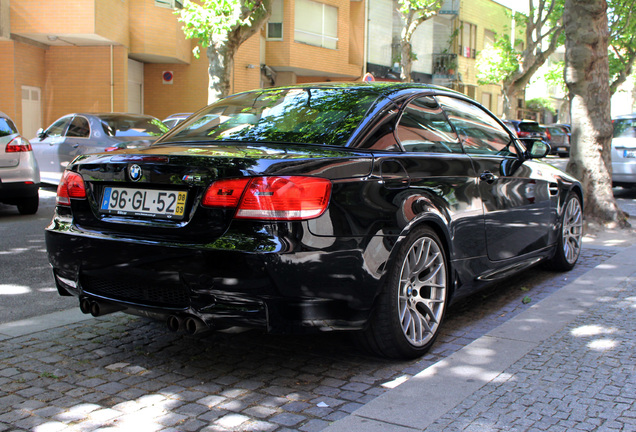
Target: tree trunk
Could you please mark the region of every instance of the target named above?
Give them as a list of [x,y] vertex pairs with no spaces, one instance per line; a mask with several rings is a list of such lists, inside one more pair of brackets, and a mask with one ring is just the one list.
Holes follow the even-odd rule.
[[411,81],[412,60],[411,56],[412,48],[410,41],[402,40],[400,43],[400,51],[401,57],[400,61],[401,67],[401,73],[400,77],[402,82],[406,82],[410,83]]
[[233,69],[233,53],[228,53],[227,41],[222,41],[209,46],[207,49],[207,55],[209,63],[208,71],[209,75],[208,105],[230,94],[231,86],[231,80]]
[[251,24],[247,25],[238,25],[224,35],[220,35],[215,38],[207,49],[207,55],[209,63],[208,71],[209,75],[208,100],[208,104],[212,103],[221,98],[228,96],[232,89],[234,65],[234,58],[241,44],[255,34],[261,31],[262,27],[269,18],[271,14],[271,0],[260,0],[253,4],[249,5],[243,5],[241,18],[245,21],[249,18]]
[[606,0],[566,0],[563,14],[566,37],[566,57],[565,80],[569,90],[571,103],[572,143],[568,171],[581,181],[584,193],[586,222],[597,222],[605,226],[616,225],[623,227],[629,226],[626,215],[618,206],[612,192],[610,147],[613,130],[610,115],[609,70],[608,57],[608,25]]

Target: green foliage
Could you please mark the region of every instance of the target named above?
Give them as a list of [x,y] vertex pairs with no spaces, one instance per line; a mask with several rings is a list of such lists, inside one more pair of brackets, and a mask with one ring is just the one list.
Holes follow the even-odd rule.
[[406,16],[413,12],[426,20],[427,19],[435,16],[440,9],[444,2],[443,0],[398,0],[398,11],[401,15]]
[[610,82],[622,83],[631,72],[636,55],[636,20],[633,16],[632,11],[636,5],[636,1],[632,0],[608,0],[608,14],[610,35],[609,40],[609,62]]
[[547,110],[553,114],[556,114],[553,104],[552,100],[548,98],[534,98],[526,101],[526,107],[533,110],[543,110],[543,109]]
[[[214,45],[215,41],[226,40],[230,32],[241,26],[250,26],[255,12],[264,7],[260,1],[246,0],[202,0],[200,4],[189,0],[185,0],[182,9],[176,12],[179,22],[183,23],[183,30],[187,39],[198,39],[201,46],[205,48]],[[201,53],[198,46],[192,51],[197,59]]]
[[510,77],[519,69],[520,63],[521,53],[513,49],[508,35],[499,36],[497,34],[494,45],[485,48],[478,54],[476,62],[477,74],[477,78],[480,85],[491,84],[498,84],[504,82]]
[[544,75],[543,78],[549,86],[554,86],[558,87],[563,95],[568,93],[567,87],[565,82],[564,73],[565,61],[560,61],[552,64],[552,65]]

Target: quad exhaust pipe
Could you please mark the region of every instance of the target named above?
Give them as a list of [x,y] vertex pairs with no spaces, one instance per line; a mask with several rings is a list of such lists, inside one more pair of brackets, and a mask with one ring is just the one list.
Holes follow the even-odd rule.
[[112,303],[104,302],[100,302],[84,297],[80,299],[80,308],[81,312],[85,314],[89,314],[95,317],[103,316],[108,314],[123,310],[126,308]]

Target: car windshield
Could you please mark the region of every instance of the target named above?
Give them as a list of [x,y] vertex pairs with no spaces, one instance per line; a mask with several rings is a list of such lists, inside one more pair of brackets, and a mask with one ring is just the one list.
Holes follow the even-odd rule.
[[119,115],[117,116],[105,116],[99,117],[105,134],[112,137],[141,136],[153,136],[158,137],[169,130],[160,120],[149,117],[131,116],[125,116]]
[[636,138],[636,118],[632,119],[618,119],[613,122],[614,129],[613,138]]
[[170,141],[194,140],[306,143],[344,146],[379,95],[371,89],[357,90],[338,88],[290,88],[250,92],[231,96],[211,105],[204,111],[185,123],[173,134],[166,138]]
[[18,133],[16,128],[12,121],[6,118],[0,117],[0,137],[11,135]]

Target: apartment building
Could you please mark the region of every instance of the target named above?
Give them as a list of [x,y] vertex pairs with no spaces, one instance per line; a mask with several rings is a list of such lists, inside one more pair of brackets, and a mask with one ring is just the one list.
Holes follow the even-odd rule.
[[[163,118],[175,112],[191,112],[207,105],[208,65],[203,49],[200,60],[192,56],[194,42],[185,38],[175,13],[181,6],[181,0],[0,0],[0,58],[4,67],[4,79],[0,81],[0,108],[14,119],[26,137],[32,138],[38,129],[71,112],[101,112],[120,111],[144,113]],[[235,59],[232,92],[277,85],[290,85],[298,83],[360,80],[368,70],[379,80],[394,79],[394,42],[398,25],[393,9],[393,0],[272,0],[272,17],[262,30],[242,45]],[[414,48],[418,55],[413,74],[414,81],[446,85],[460,90],[497,112],[500,91],[497,86],[476,87],[475,54],[509,23],[508,10],[492,0],[447,0],[440,15],[422,25],[415,36]]]
[[[501,88],[497,85],[479,86],[477,80],[476,58],[478,53],[489,44],[493,44],[496,32],[501,34],[512,29],[512,14],[510,9],[493,0],[447,0],[437,16],[421,24],[414,34],[412,44],[418,59],[413,63],[411,79],[415,82],[421,82],[450,87],[464,93],[498,114],[502,114]],[[400,19],[393,5],[395,0],[368,0],[369,32],[367,47],[367,68],[378,80],[399,80],[399,49]]]
[[[0,54],[4,75],[0,83],[0,108],[16,121],[24,135],[31,139],[39,128],[70,112],[100,112],[123,111],[149,114],[161,118],[175,112],[192,112],[207,104],[207,59],[204,53],[199,60],[192,56],[193,41],[186,40],[174,13],[181,5],[180,0],[0,0]],[[364,2],[345,0],[274,0],[275,13],[265,29],[242,45],[235,60],[232,91],[241,91],[260,87],[316,81],[339,81],[361,79],[363,68]]]

